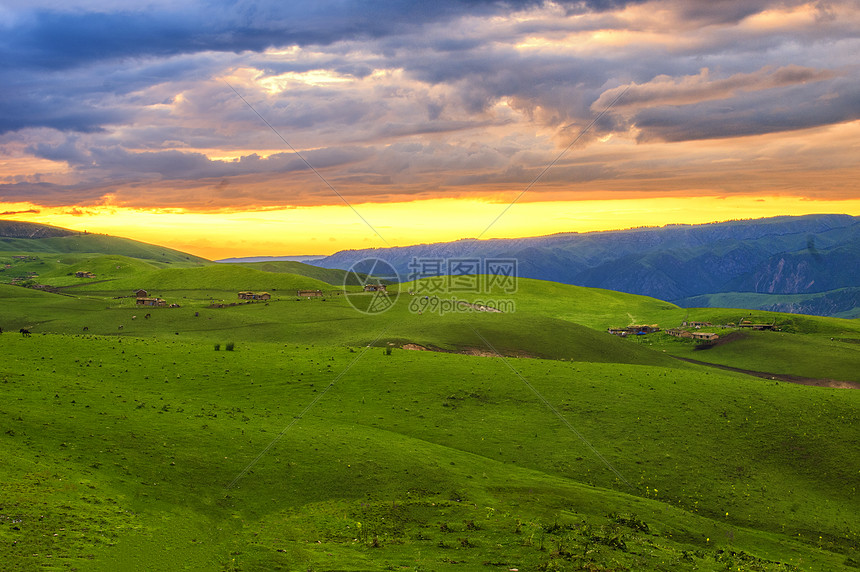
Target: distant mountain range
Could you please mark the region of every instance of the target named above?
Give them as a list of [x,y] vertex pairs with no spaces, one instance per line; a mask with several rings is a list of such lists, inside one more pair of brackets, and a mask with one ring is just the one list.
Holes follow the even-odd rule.
[[324,257],[324,255],[300,255],[296,256],[263,256],[241,257],[235,257],[216,260],[213,262],[222,263],[237,263],[241,264],[267,262],[297,262],[310,263]]
[[[435,260],[504,258],[517,260],[517,276],[650,296],[686,307],[734,307],[860,319],[860,217],[833,214],[736,221],[699,225],[676,225],[615,231],[559,234],[530,238],[481,240],[467,239],[451,242],[382,249],[348,250],[312,260],[312,266],[294,261],[278,261],[269,256],[235,260],[260,270],[301,274],[339,284],[341,275],[327,274],[315,268],[347,270],[364,258],[379,257],[394,266],[403,281],[410,278],[410,263],[415,259]],[[46,225],[0,220],[0,253],[98,253],[127,256],[160,265],[189,266],[212,264],[207,260],[175,250],[118,237],[84,233]]]
[[[380,249],[346,250],[313,262],[318,267],[348,269],[363,258],[378,257],[392,265],[404,281],[410,277],[410,262],[416,259],[515,258],[518,264],[518,276],[650,296],[688,306],[708,306],[720,295],[734,294],[733,300],[746,308],[797,312],[854,318],[860,316],[860,217],[832,214],[792,217],[788,216],[697,225],[675,225],[615,231],[559,234],[534,238],[478,240],[468,239],[452,242]],[[744,296],[736,293],[766,295],[757,297]]]

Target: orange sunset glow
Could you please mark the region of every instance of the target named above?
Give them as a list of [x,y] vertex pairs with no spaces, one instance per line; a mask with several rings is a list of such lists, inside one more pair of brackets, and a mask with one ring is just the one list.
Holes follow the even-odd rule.
[[[121,236],[166,246],[210,259],[240,257],[250,252],[263,256],[330,254],[347,248],[372,248],[458,240],[462,238],[510,238],[569,232],[585,232],[649,226],[662,226],[683,221],[688,225],[736,219],[838,212],[860,215],[860,199],[837,201],[817,201],[794,197],[715,197],[557,201],[519,203],[492,224],[507,204],[467,199],[439,199],[381,204],[367,203],[354,206],[373,227],[369,227],[347,206],[300,207],[295,209],[214,213],[199,213],[183,211],[148,211],[124,208],[97,207],[73,212],[63,209],[44,209],[39,212],[24,212],[7,218],[37,222],[83,231]],[[233,237],[230,241],[218,240],[223,235]],[[24,209],[33,205],[16,205]]]

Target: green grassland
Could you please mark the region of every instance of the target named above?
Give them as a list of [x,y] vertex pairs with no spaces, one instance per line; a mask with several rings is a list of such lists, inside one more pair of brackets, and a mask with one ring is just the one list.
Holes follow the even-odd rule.
[[228,264],[219,264],[195,268],[172,268],[131,275],[105,283],[91,284],[80,288],[81,292],[91,291],[101,293],[130,293],[139,288],[160,292],[198,291],[205,290],[230,291],[235,299],[236,291],[247,290],[257,290],[282,291],[294,297],[298,289],[333,291],[332,285],[310,277],[284,273],[270,273]]
[[[198,341],[59,335],[5,336],[0,382],[6,399],[0,410],[0,446],[5,457],[1,538],[17,568],[106,569],[155,557],[139,569],[162,569],[173,560],[190,569],[383,570],[391,566],[436,570],[475,569],[487,562],[524,569],[838,570],[858,546],[856,476],[842,455],[857,441],[857,393],[761,382],[744,376],[662,366],[612,365],[510,358],[516,371],[546,398],[629,484],[629,488],[498,359],[429,352],[240,342],[232,353]],[[265,449],[259,463],[242,472]],[[325,390],[315,407],[300,415]]]
[[[860,329],[855,321],[773,314],[784,325],[783,332],[758,332],[706,351],[662,334],[625,340],[604,333],[607,326],[649,322],[670,328],[684,319],[736,322],[747,310],[688,310],[651,298],[522,279],[516,293],[492,295],[515,302],[515,312],[414,312],[425,296],[448,300],[455,295],[429,293],[430,284],[406,284],[390,311],[372,316],[351,306],[371,298],[351,287],[345,295],[318,278],[225,265],[156,269],[111,258],[102,267],[119,271],[108,281],[48,293],[0,284],[0,514],[3,566],[13,570],[786,570],[850,570],[860,567],[860,507],[856,458],[859,392],[777,382],[677,361],[672,354],[766,372],[782,364],[792,374],[855,380]],[[182,307],[142,308],[129,297],[139,287]],[[274,295],[269,303],[237,303],[238,290],[267,290]],[[295,289],[326,290],[325,299],[296,298]],[[406,343],[440,351],[404,351]]]
[[[10,283],[15,279],[27,279],[32,283],[49,285],[59,287],[75,287],[92,283],[127,278],[164,268],[177,267],[199,267],[203,264],[195,261],[181,260],[171,257],[163,260],[136,258],[118,255],[106,255],[95,253],[32,253],[0,252],[0,283]],[[81,278],[74,276],[77,271],[93,272],[95,278]],[[14,259],[16,255],[28,255],[28,260]]]
[[664,348],[671,354],[708,363],[717,364],[746,370],[804,377],[814,379],[860,382],[860,345],[853,339],[841,339],[811,335],[795,335],[782,332],[765,332],[753,331],[729,335],[727,343],[712,346],[702,345],[689,341],[679,343],[676,339],[663,335],[651,336],[653,347]]
[[268,261],[266,262],[242,263],[236,263],[237,265],[267,272],[282,273],[286,273],[310,277],[327,283],[332,285],[341,286],[345,284],[352,285],[359,285],[355,273],[348,273],[347,271],[335,269],[327,269],[296,261]]

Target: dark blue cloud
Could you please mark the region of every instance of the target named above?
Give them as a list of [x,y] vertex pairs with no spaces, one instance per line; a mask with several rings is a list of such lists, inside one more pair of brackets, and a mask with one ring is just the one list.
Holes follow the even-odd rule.
[[[538,6],[544,2],[536,0],[458,0],[369,2],[328,0],[310,3],[209,0],[201,4],[190,4],[170,10],[95,12],[37,10],[5,33],[0,41],[0,62],[9,67],[40,67],[46,69],[61,69],[96,61],[148,57],[159,57],[206,51],[224,51],[228,52],[261,51],[273,46],[300,45],[326,45],[345,40],[381,38],[415,31],[425,25],[448,21],[467,14],[483,16]],[[644,0],[587,0],[578,2],[560,2],[573,11],[604,11]],[[475,46],[475,40],[446,38],[438,44],[438,49],[461,50]]]
[[689,105],[652,107],[639,112],[631,119],[640,130],[640,141],[655,139],[670,141],[680,141],[734,137],[788,131],[852,121],[860,119],[860,86],[846,77],[831,81],[759,91],[732,98]]
[[9,67],[61,69],[96,61],[130,58],[159,57],[206,51],[261,51],[273,46],[318,44],[326,45],[343,40],[377,38],[460,16],[466,13],[487,14],[537,4],[532,1],[498,3],[493,1],[463,2],[454,0],[432,2],[333,2],[300,3],[290,2],[208,2],[171,11],[136,11],[96,12],[39,10],[5,33],[0,43],[0,62]]
[[[258,173],[285,173],[308,170],[306,163],[293,153],[277,153],[264,158],[256,154],[247,155],[233,161],[213,160],[201,153],[172,150],[143,152],[131,151],[120,146],[85,148],[79,144],[76,137],[56,145],[38,144],[27,149],[36,157],[66,162],[79,172],[97,171],[100,176],[105,175],[118,179],[155,178],[160,180],[222,177]],[[373,153],[369,148],[341,146],[333,148],[310,150],[302,155],[316,168],[321,169],[348,164],[366,159]]]
[[[540,4],[533,1],[362,2],[325,0],[321,3],[214,1],[141,11],[101,12],[35,10],[0,25],[0,134],[6,142],[16,140],[34,156],[69,164],[72,186],[25,183],[0,187],[0,198],[48,197],[59,203],[67,189],[69,204],[112,191],[113,186],[145,186],[161,180],[173,190],[196,180],[239,181],[262,175],[276,196],[279,175],[307,169],[294,155],[281,153],[263,158],[244,150],[283,148],[282,143],[219,78],[236,77],[237,90],[293,145],[314,150],[305,155],[316,168],[334,167],[331,178],[348,183],[413,185],[417,188],[529,180],[552,153],[552,145],[572,140],[596,113],[595,103],[607,90],[634,82],[640,86],[665,75],[679,82],[707,67],[716,79],[794,62],[818,69],[848,68],[855,31],[817,25],[771,32],[730,25],[770,4],[771,0],[701,3],[690,0],[658,0],[685,41],[674,42],[674,34],[641,48],[634,32],[631,46],[608,43],[601,51],[560,44],[525,49],[515,44],[531,37],[561,40],[581,32],[584,43],[593,31],[627,29],[626,15],[607,12],[631,3],[611,1],[566,2],[567,13],[604,12],[584,18],[565,19],[554,6],[534,11],[526,21],[487,18]],[[716,102],[709,93],[685,105],[668,105],[666,100],[632,102],[604,116],[587,136],[635,128],[647,139],[678,141],[774,132],[856,119],[860,108],[856,79],[843,74],[842,79],[806,83],[806,77],[787,77],[781,89],[735,90]],[[612,179],[617,171],[592,165],[568,167],[559,164],[547,181]],[[266,89],[265,77],[313,71],[341,74],[344,83],[316,83],[287,75],[277,89]],[[211,148],[246,155],[237,161],[210,160]],[[297,45],[305,47],[294,55],[263,53],[266,48]],[[506,123],[513,123],[510,142],[496,140]],[[35,126],[66,132],[48,134],[26,130]],[[529,131],[548,133],[546,138],[529,136]]]
[[[95,132],[122,119],[122,111],[101,105],[97,94],[120,94],[188,75],[205,75],[205,69],[194,68],[200,61],[180,63],[178,56],[191,54],[260,52],[270,47],[296,45],[327,45],[344,40],[376,39],[397,34],[418,37],[421,26],[450,20],[466,14],[485,15],[534,6],[540,2],[521,0],[507,2],[442,0],[431,3],[412,1],[380,2],[342,2],[331,0],[313,3],[279,2],[234,2],[210,0],[203,3],[185,5],[169,10],[96,12],[40,9],[25,13],[0,33],[0,126],[0,134],[29,127],[48,127],[64,131]],[[330,69],[358,77],[366,76],[374,70],[370,62],[335,62]],[[90,77],[70,82],[67,74],[89,69]],[[473,40],[448,40],[462,49],[475,45]],[[262,68],[271,73],[280,72],[276,63]],[[301,72],[301,64],[294,64],[292,70]]]

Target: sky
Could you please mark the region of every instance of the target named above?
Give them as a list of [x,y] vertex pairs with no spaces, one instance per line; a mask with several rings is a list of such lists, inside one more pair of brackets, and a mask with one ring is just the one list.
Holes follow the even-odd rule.
[[329,254],[342,249],[380,247],[473,238],[495,238],[814,213],[860,214],[860,1],[594,0],[567,2],[437,0],[433,2],[322,0],[315,3],[205,0],[188,1],[0,0],[0,218],[31,221],[155,242],[214,259],[231,256]]

